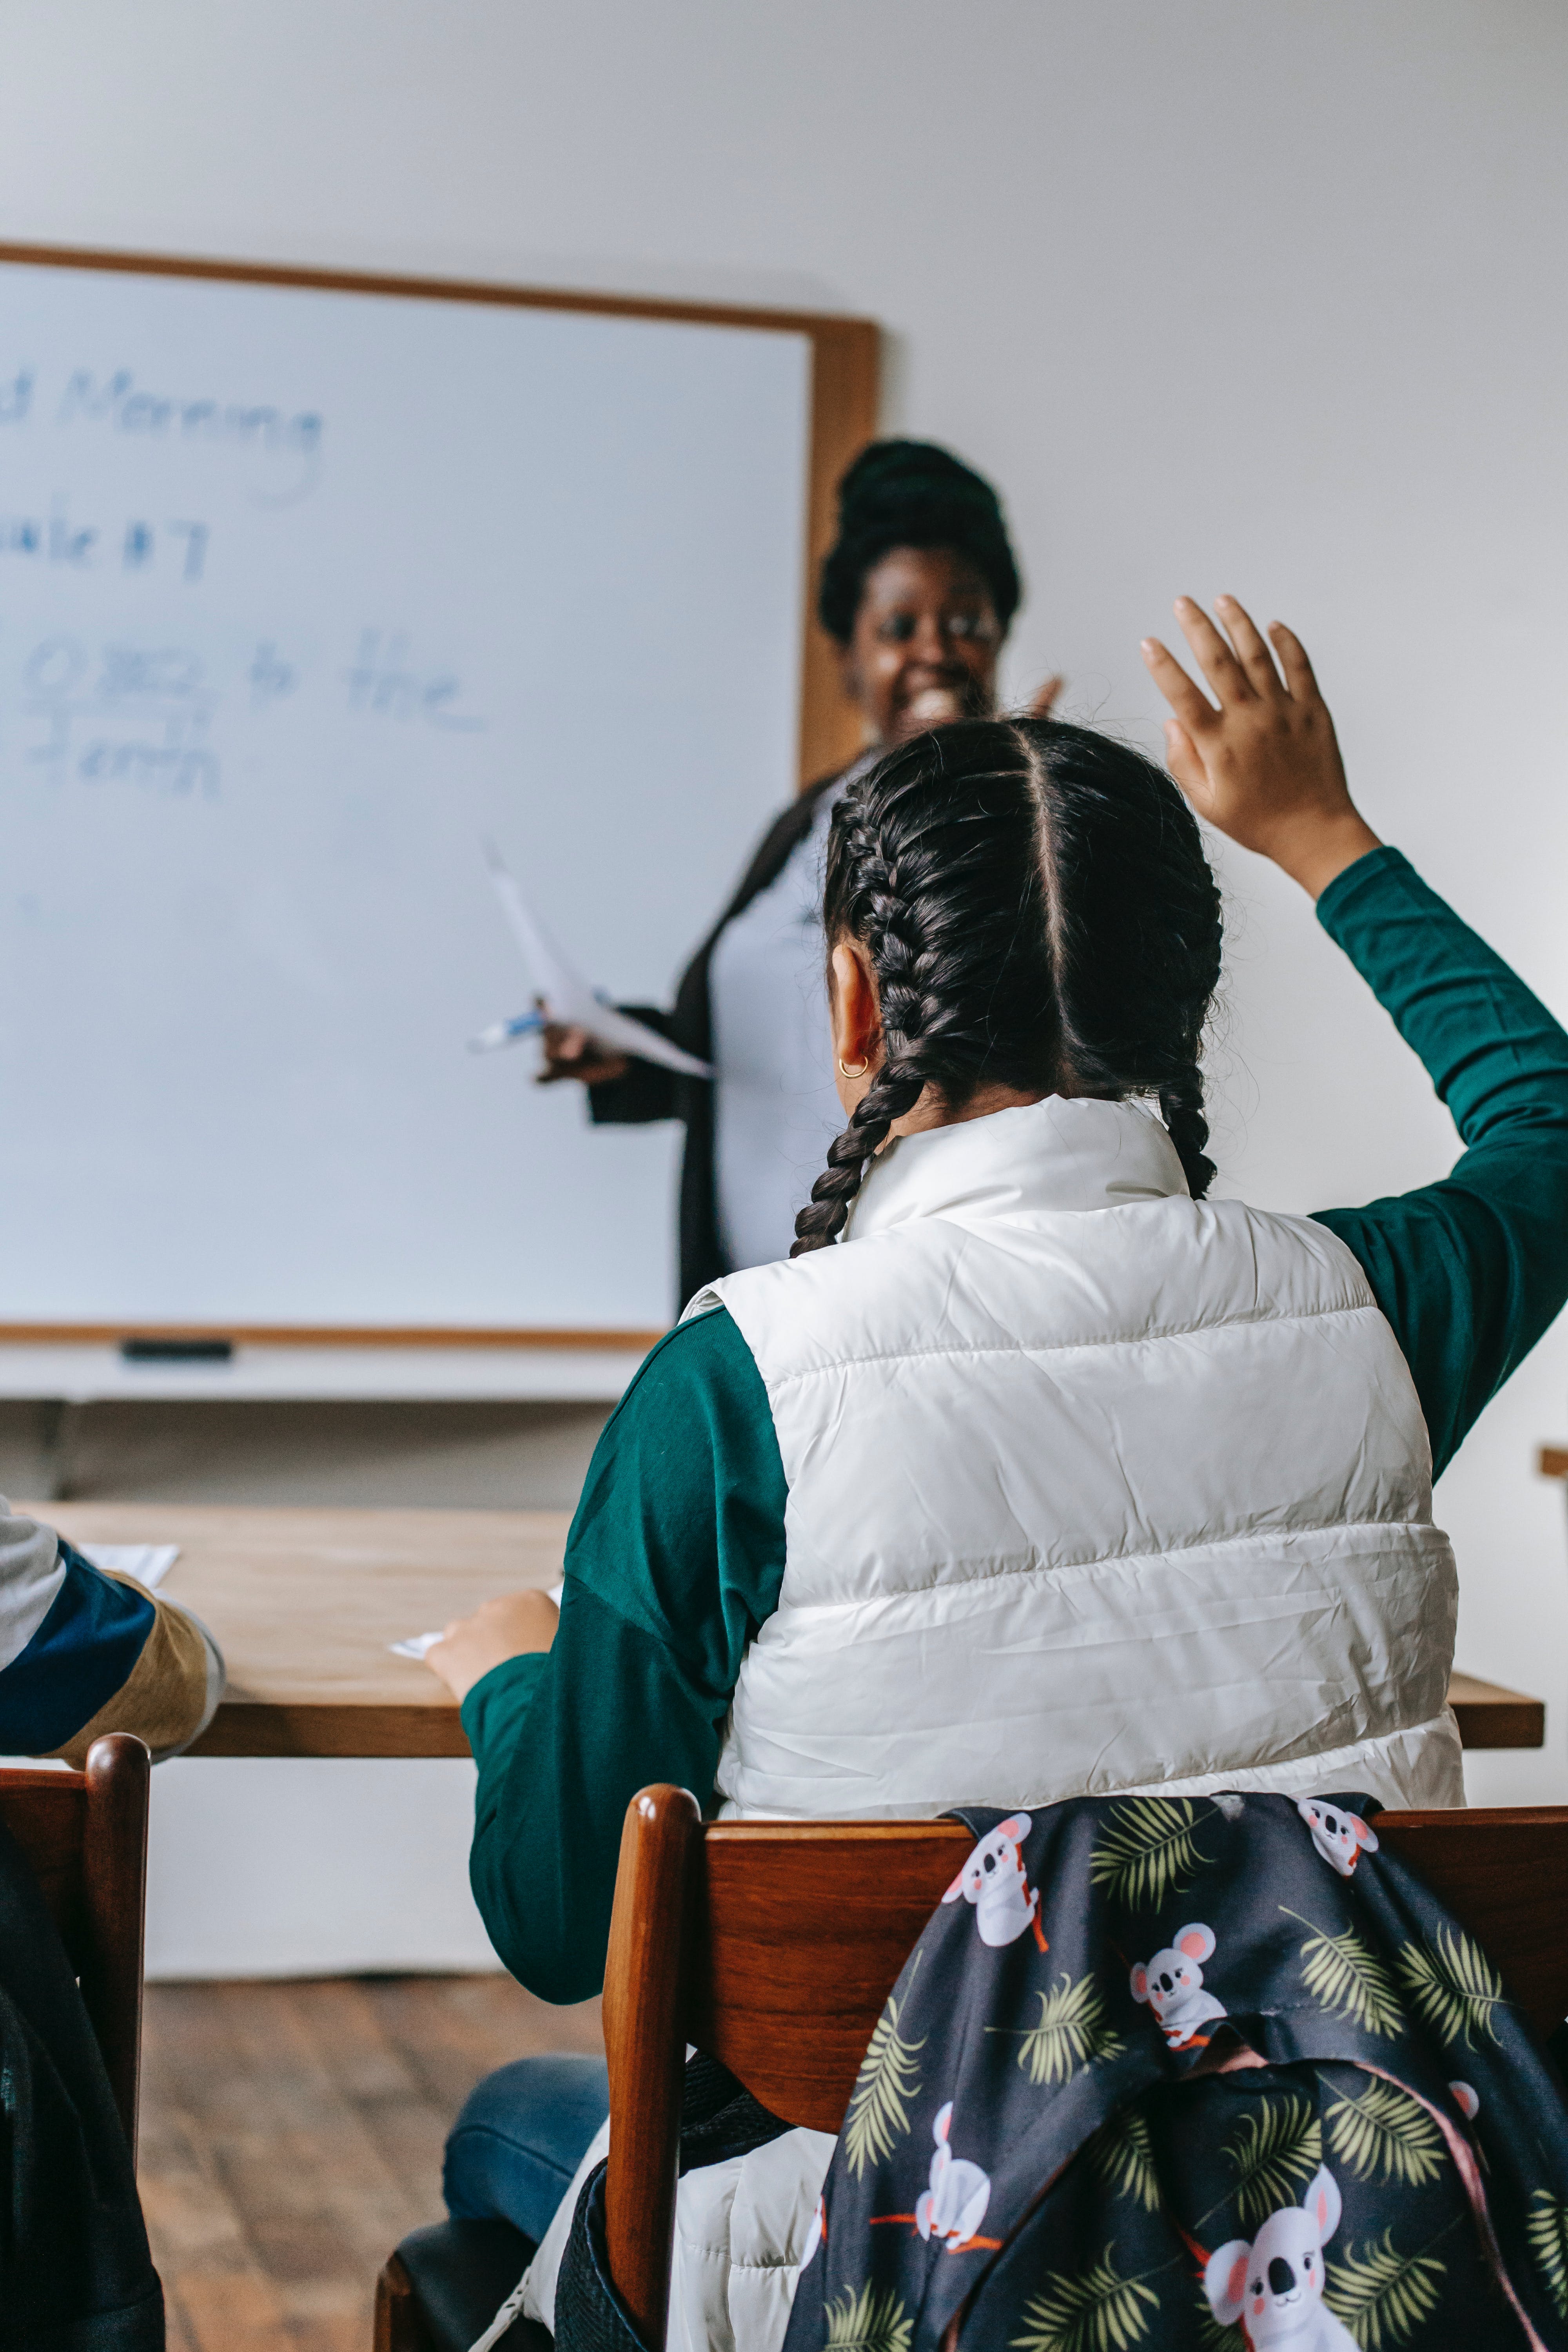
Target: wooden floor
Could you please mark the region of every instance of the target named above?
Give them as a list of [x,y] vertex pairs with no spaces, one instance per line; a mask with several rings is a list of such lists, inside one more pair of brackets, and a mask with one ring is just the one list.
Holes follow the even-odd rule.
[[598,2003],[552,2010],[502,1976],[153,1985],[147,1991],[139,2170],[153,2255],[165,2286],[172,2352],[369,2352],[373,2282],[387,2253],[408,2229],[441,2217],[440,2159],[444,2137],[464,2095],[484,2072],[512,2058],[552,2050],[601,2051]]

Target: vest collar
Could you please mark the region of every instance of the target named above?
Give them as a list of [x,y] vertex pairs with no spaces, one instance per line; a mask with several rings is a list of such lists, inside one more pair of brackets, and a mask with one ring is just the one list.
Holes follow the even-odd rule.
[[1176,1150],[1158,1116],[1142,1104],[1051,1096],[1036,1104],[1011,1108],[975,1119],[898,1139],[876,1160],[852,1208],[845,1238],[860,1239],[917,1220],[945,1215],[964,1223],[1063,1211],[1092,1211],[1187,1193],[1188,1188]]

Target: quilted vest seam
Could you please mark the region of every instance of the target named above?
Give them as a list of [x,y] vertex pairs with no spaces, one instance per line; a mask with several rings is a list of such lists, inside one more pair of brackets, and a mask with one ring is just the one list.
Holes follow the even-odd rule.
[[1091,1349],[1136,1347],[1149,1343],[1231,1328],[1288,1326],[1331,1318],[1369,1315],[1384,1319],[1374,1300],[1349,1305],[1227,1315],[1209,1321],[1151,1328],[1133,1333],[1098,1334],[1072,1339],[1021,1339],[994,1344],[967,1343],[945,1347],[891,1347],[870,1353],[836,1355],[824,1362],[763,1376],[770,1390],[858,1366],[1023,1355],[1068,1354]]

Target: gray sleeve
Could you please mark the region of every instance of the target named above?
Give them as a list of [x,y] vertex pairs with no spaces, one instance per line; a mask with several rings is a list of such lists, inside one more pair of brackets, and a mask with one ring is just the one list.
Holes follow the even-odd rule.
[[37,1631],[61,1587],[65,1573],[55,1530],[13,1511],[4,1497],[0,1497],[0,1669],[20,1654]]

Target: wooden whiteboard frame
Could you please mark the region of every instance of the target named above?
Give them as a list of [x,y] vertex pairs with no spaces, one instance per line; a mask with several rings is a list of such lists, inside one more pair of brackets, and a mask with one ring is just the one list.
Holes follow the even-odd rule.
[[[842,696],[834,648],[815,617],[816,572],[834,535],[837,484],[848,462],[877,432],[881,337],[876,321],[855,316],[514,287],[499,282],[396,275],[0,242],[0,263],[579,312],[795,333],[809,341],[812,358],[805,546],[805,602],[802,623],[798,782],[801,786],[847,763],[862,746],[858,719]],[[0,1322],[0,1344],[115,1343],[127,1337],[225,1337],[237,1344],[613,1349],[651,1346],[661,1334],[656,1330],[351,1327],[48,1324]]]

